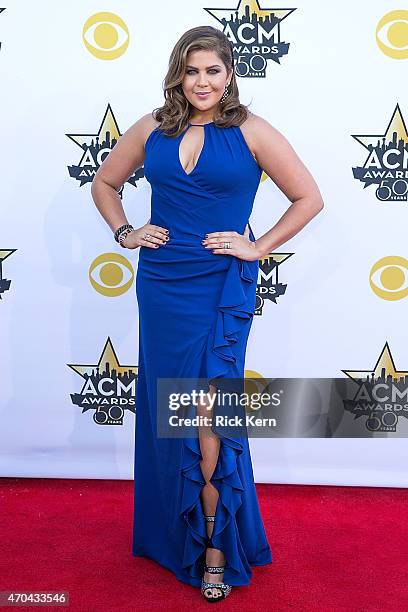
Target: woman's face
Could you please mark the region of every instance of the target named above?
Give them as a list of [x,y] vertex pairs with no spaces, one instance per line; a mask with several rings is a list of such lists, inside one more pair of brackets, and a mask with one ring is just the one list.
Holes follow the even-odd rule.
[[200,112],[210,111],[216,107],[224,92],[226,84],[230,84],[232,74],[232,70],[228,73],[224,64],[218,55],[214,51],[201,50],[188,53],[186,69],[182,83],[182,87],[184,94],[190,103]]

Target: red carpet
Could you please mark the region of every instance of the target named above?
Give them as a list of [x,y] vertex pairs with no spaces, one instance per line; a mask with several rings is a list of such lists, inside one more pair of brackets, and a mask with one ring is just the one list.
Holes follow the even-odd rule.
[[[406,489],[279,485],[257,485],[262,514],[274,558],[272,565],[255,568],[252,586],[234,588],[227,600],[216,604],[218,611],[325,611],[360,612],[377,611],[398,612],[408,610],[408,493]],[[184,584],[174,578],[173,574],[148,559],[134,558],[131,554],[133,483],[129,481],[30,479],[4,478],[0,480],[0,537],[1,553],[0,590],[70,591],[69,611],[97,612],[147,610],[209,610],[209,604],[202,600],[199,590]],[[56,610],[51,606],[35,608],[31,606],[13,609]]]

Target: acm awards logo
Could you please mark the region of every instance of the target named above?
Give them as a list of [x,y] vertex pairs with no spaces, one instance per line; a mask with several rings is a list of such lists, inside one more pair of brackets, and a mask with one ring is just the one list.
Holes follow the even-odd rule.
[[386,342],[377,362],[372,370],[341,370],[348,376],[356,382],[358,386],[355,396],[351,399],[343,400],[344,408],[354,415],[355,419],[366,416],[366,428],[371,432],[396,432],[399,417],[408,418],[408,371],[397,371],[394,362],[388,343]]
[[375,192],[378,200],[383,202],[398,201],[407,201],[408,185],[408,132],[399,105],[397,104],[384,134],[366,135],[351,135],[369,152],[363,166],[352,167],[354,178],[362,182],[365,188],[371,185],[378,185]]
[[233,44],[236,75],[240,77],[266,77],[267,60],[272,60],[276,63],[280,64],[280,58],[288,53],[289,43],[281,41],[281,22],[296,10],[296,8],[287,9],[269,8],[260,8],[258,0],[239,0],[237,7],[221,8],[208,8],[204,9],[223,26],[223,32]]
[[2,294],[10,289],[11,281],[3,277],[3,261],[16,251],[16,249],[0,249],[0,299],[2,299]]
[[[111,108],[110,103],[108,105],[98,131],[90,134],[65,134],[82,149],[82,155],[77,165],[68,166],[70,176],[79,182],[81,187],[85,184],[92,182],[94,176],[105,158],[115,146],[121,134]],[[136,186],[137,181],[144,176],[144,169],[139,167],[126,181],[132,185]],[[118,193],[122,196],[123,190],[123,185]]]
[[271,301],[276,304],[279,297],[285,294],[287,285],[279,282],[279,266],[295,253],[270,253],[267,257],[261,258],[259,262],[258,281],[257,285],[256,300],[254,315],[262,315],[265,302],[267,300]]
[[97,364],[89,365],[66,364],[84,379],[84,383],[80,393],[71,393],[71,399],[73,404],[82,408],[82,413],[92,410],[94,411],[93,418],[94,422],[99,425],[123,425],[125,409],[135,413],[135,405],[136,389],[138,366],[120,365],[109,336]]

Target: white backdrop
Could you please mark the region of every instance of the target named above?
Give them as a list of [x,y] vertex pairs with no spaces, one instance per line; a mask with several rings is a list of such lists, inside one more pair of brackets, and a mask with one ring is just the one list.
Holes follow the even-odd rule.
[[[9,289],[0,294],[1,395],[0,474],[6,476],[133,478],[134,413],[127,410],[120,426],[95,424],[92,410],[85,412],[72,403],[70,394],[79,393],[85,380],[67,364],[96,365],[109,337],[120,363],[137,367],[138,320],[134,281],[128,290],[113,298],[95,290],[89,279],[89,267],[96,258],[112,252],[125,256],[136,273],[138,252],[120,249],[92,202],[89,182],[81,187],[67,167],[79,164],[82,149],[66,135],[96,135],[109,103],[122,134],[137,118],[163,103],[162,85],[171,49],[183,31],[198,25],[222,26],[204,9],[207,3],[163,2],[141,5],[118,0],[102,8],[120,16],[129,30],[129,47],[117,60],[102,60],[86,49],[81,32],[86,21],[102,9],[99,1],[60,3],[45,0],[5,2],[0,18],[0,56],[1,108],[0,252],[15,249],[3,262],[2,277],[12,281]],[[408,370],[405,329],[408,298],[396,300],[382,299],[370,287],[368,279],[372,265],[384,256],[406,256],[407,202],[382,203],[375,197],[375,186],[367,187],[353,178],[352,167],[363,165],[368,154],[351,134],[383,135],[397,103],[408,118],[408,102],[403,83],[407,61],[384,54],[375,40],[379,20],[395,7],[393,1],[345,2],[331,6],[321,0],[305,0],[281,23],[281,39],[291,45],[279,65],[269,59],[265,78],[238,78],[241,100],[284,134],[315,177],[325,201],[325,210],[300,233],[275,252],[294,254],[280,266],[279,279],[288,289],[276,302],[266,301],[261,315],[255,316],[248,347],[246,369],[266,377],[341,377],[343,370],[373,370],[384,345],[388,341],[397,370]],[[256,482],[407,486],[408,448],[403,438],[379,434],[370,439],[251,439]],[[259,187],[250,223],[257,238],[275,223],[290,203],[268,177]],[[142,177],[135,187],[126,183],[122,200],[130,222],[137,227],[149,220],[150,186]],[[218,6],[235,8],[237,3],[224,0]]]

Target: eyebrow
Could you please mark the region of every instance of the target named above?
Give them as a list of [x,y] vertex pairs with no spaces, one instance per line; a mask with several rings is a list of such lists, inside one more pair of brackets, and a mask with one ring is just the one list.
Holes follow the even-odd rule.
[[[211,65],[213,66],[208,66],[207,69],[208,69],[216,67],[222,68],[221,67],[220,65]],[[187,65],[186,68],[191,68],[198,69],[195,66]]]

